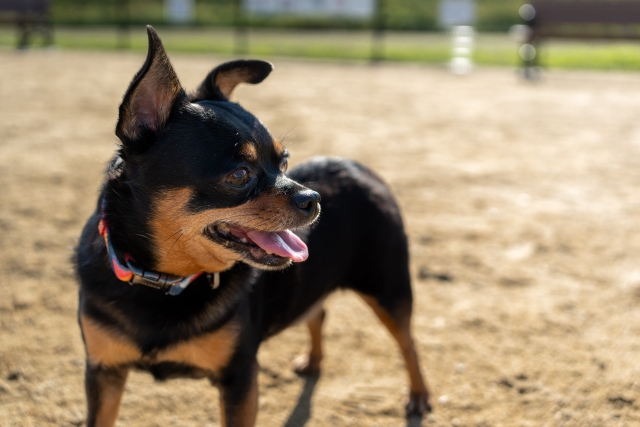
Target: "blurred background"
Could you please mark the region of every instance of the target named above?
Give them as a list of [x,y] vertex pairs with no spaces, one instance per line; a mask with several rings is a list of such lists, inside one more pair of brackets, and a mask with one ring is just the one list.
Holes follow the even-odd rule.
[[[372,313],[353,293],[337,293],[326,300],[324,371],[318,380],[299,379],[291,370],[291,360],[309,346],[306,326],[297,324],[260,347],[260,403],[258,426],[277,427],[542,427],[640,427],[640,79],[640,1],[615,0],[405,0],[0,0],[0,427],[85,426],[84,350],[77,323],[77,286],[71,258],[84,223],[94,210],[105,166],[119,143],[113,132],[123,92],[144,61],[147,47],[145,24],[155,25],[184,88],[192,91],[215,65],[241,56],[272,60],[276,70],[259,86],[240,85],[231,98],[256,115],[290,151],[292,168],[318,154],[353,158],[372,168],[390,185],[401,206],[409,240],[414,294],[413,329],[422,368],[433,392],[434,413],[421,420],[404,420],[403,399],[407,393],[406,371],[396,345]],[[146,374],[135,372],[129,376],[118,426],[220,426],[217,390],[204,381],[180,380],[157,384]]]
[[[522,0],[0,0],[0,46],[52,44],[64,48],[145,50],[146,46],[144,25],[149,24],[162,28],[164,42],[173,52],[186,52],[294,56],[299,57],[407,61],[429,63],[448,63],[455,50],[472,48],[467,55],[477,65],[516,65],[531,58],[532,50],[519,50],[528,33],[520,25],[537,20]],[[544,10],[543,18],[551,17],[559,27],[573,29],[547,45],[542,53],[544,65],[549,67],[635,70],[640,68],[640,47],[631,40],[638,38],[638,11],[631,7],[636,1],[558,0],[534,1],[534,7],[553,9],[554,3],[565,4],[568,11],[587,10],[587,15],[573,19],[557,16],[558,10]],[[452,46],[451,29],[460,25],[468,25],[475,29],[471,45]],[[616,18],[608,17],[599,9],[615,7],[623,9]],[[599,34],[587,44],[575,40],[584,38],[590,32]],[[16,29],[16,23],[30,31],[28,37]]]

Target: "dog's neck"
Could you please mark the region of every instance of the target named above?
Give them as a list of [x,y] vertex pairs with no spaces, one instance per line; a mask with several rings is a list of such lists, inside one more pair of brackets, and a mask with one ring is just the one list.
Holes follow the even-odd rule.
[[[99,224],[98,231],[103,238],[112,271],[119,280],[134,285],[144,285],[164,291],[171,295],[178,295],[190,284],[202,275],[206,275],[212,287],[216,289],[220,283],[220,273],[208,274],[201,272],[189,276],[181,277],[153,270],[147,266],[153,266],[153,255],[149,249],[151,245],[150,233],[145,232],[144,221],[139,218],[145,218],[147,214],[146,209],[138,210],[142,206],[149,206],[149,201],[138,200],[136,204],[130,202],[134,199],[130,188],[121,184],[117,178],[108,182],[100,202],[100,210],[101,218]],[[119,220],[121,212],[127,212],[127,221]],[[115,239],[115,235],[117,239],[117,245],[113,243]],[[135,225],[133,231],[131,224]]]
[[[119,280],[134,285],[143,285],[162,290],[171,295],[179,295],[189,285],[205,273],[201,272],[185,277],[176,276],[152,270],[146,269],[137,264],[131,255],[126,252],[124,256],[124,265],[118,258],[111,242],[108,224],[103,216],[99,221],[98,230],[104,241],[109,259],[109,263],[114,273]],[[213,289],[217,289],[220,284],[220,273],[206,274],[206,275]]]

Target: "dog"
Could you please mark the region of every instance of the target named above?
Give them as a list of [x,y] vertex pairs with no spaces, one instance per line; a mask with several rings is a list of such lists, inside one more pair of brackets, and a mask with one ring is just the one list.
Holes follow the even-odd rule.
[[254,115],[228,99],[239,83],[259,84],[274,69],[270,63],[256,60],[238,60],[222,64],[210,72],[198,89],[188,95],[183,89],[154,28],[148,27],[149,48],[145,63],[132,80],[120,106],[116,130],[121,145],[107,168],[96,208],[84,227],[74,258],[80,283],[78,318],[86,351],[87,426],[114,426],[129,369],[148,370],[158,381],[176,377],[207,378],[219,388],[222,426],[253,426],[256,420],[258,396],[256,356],[260,343],[297,321],[306,320],[311,337],[311,351],[296,362],[295,371],[301,375],[318,375],[323,356],[321,332],[325,312],[321,302],[335,289],[351,289],[361,296],[397,341],[408,370],[410,389],[406,411],[408,416],[421,415],[431,410],[428,388],[421,373],[410,330],[412,302],[408,247],[399,208],[387,186],[370,169],[350,160],[318,157],[287,172],[289,154]]

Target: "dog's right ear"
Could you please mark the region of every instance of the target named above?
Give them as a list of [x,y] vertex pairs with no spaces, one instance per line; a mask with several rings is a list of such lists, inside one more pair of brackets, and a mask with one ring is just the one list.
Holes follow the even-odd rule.
[[189,95],[189,102],[196,102],[205,100],[218,101],[228,101],[232,92],[239,83],[245,83],[256,84],[261,82],[270,74],[273,69],[273,65],[269,62],[258,60],[237,60],[224,63],[213,69],[207,76],[196,91]]
[[135,76],[128,89],[119,108],[119,117],[116,129],[116,134],[122,142],[124,150],[139,154],[149,148],[166,123],[174,105],[178,100],[185,97],[185,93],[169,60],[159,37],[151,26],[147,26],[149,47],[145,63]]

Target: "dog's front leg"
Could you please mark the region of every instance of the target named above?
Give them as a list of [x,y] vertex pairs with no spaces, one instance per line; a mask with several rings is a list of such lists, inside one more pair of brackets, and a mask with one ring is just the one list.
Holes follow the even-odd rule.
[[87,427],[111,427],[115,424],[121,399],[128,373],[128,368],[124,367],[110,368],[104,367],[100,365],[94,366],[87,362],[85,373],[85,389],[87,397],[88,410],[87,421]]
[[253,427],[256,421],[258,405],[258,365],[255,359],[250,364],[246,364],[244,367],[236,366],[232,371],[227,373],[223,379],[219,384],[220,394],[221,426],[226,427]]

